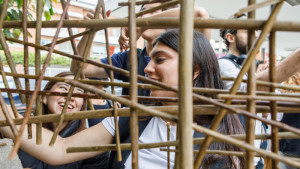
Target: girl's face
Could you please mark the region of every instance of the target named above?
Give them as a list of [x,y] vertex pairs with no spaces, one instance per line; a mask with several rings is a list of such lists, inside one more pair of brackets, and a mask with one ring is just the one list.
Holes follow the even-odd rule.
[[[47,105],[49,114],[59,114],[61,113],[65,103],[66,99],[66,97],[64,96],[44,96],[42,101],[43,101],[44,104]],[[67,109],[67,113],[76,112],[76,111],[80,111],[83,105],[83,98],[76,97],[72,97],[69,102],[68,108]],[[50,91],[57,92],[68,92],[71,86],[71,85],[68,84],[63,82],[57,82],[50,90]],[[83,89],[82,89],[75,87],[73,94],[74,93],[82,93],[84,92]],[[75,77],[72,75],[70,75],[63,78],[69,79],[73,79]]]
[[[159,81],[169,86],[178,87],[178,75],[179,71],[178,68],[179,56],[177,52],[171,48],[164,44],[160,42],[158,42],[154,47],[150,54],[151,60],[147,66],[144,70],[150,79]],[[177,97],[177,93],[169,91],[161,90],[152,90],[151,92],[151,96],[160,97]]]

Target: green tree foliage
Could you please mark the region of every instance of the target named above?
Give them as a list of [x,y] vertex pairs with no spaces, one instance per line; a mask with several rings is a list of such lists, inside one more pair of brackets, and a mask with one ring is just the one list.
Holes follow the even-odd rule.
[[[49,64],[50,65],[55,65],[70,66],[71,64],[71,59],[69,58],[63,57],[59,55],[53,55],[51,56],[51,60]],[[11,51],[12,56],[12,60],[13,58],[15,64],[23,64],[24,62],[24,53],[21,51]],[[33,52],[29,52],[29,66],[35,66],[35,55]],[[0,52],[0,58],[2,62],[4,65],[7,64],[6,58],[3,52],[1,50]],[[46,55],[48,54],[43,54],[41,57],[41,62],[44,63],[46,58]]]
[[[5,19],[7,21],[21,21],[23,12],[22,10],[23,0],[8,0],[9,2],[7,11],[7,15]],[[43,0],[44,10],[44,15],[46,19],[46,20],[50,20],[52,15],[53,15],[53,10],[52,3],[53,1],[57,3],[57,0]],[[33,21],[35,17],[31,16],[35,13],[36,9],[36,2],[39,0],[28,0],[28,8],[27,17],[28,21]],[[22,29],[20,28],[12,28],[10,29],[3,29],[4,34],[9,37],[16,38],[18,39],[22,32]],[[5,0],[0,0],[0,13],[2,12],[3,2]],[[1,45],[0,46],[0,50],[2,50]]]

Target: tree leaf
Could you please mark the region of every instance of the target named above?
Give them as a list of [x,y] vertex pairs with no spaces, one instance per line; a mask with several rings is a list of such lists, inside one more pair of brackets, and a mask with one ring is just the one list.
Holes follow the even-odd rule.
[[46,20],[50,20],[51,19],[51,15],[50,15],[49,11],[44,11],[44,15],[46,19]]

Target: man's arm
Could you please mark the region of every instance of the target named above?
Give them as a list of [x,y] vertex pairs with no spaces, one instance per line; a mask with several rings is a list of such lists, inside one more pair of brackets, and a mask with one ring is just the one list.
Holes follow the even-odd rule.
[[[300,49],[298,49],[295,51],[282,61],[276,65],[276,82],[279,83],[280,83],[286,80],[291,76],[297,72],[300,71]],[[265,81],[269,81],[269,69],[267,69],[263,71],[256,74],[256,79],[259,80]],[[258,86],[257,90],[268,90],[268,88]]]
[[[149,18],[160,17],[179,17],[180,11],[180,9],[178,8],[173,8],[175,9],[170,9],[162,12],[160,13],[154,14],[150,16],[149,17]],[[207,11],[202,7],[195,7],[194,10],[194,16],[195,18],[199,18],[208,19],[209,17],[209,15]],[[211,36],[211,30],[206,28],[198,28],[195,30],[197,30],[202,33],[206,36],[206,38],[210,40]],[[144,31],[146,30],[141,30]]]
[[[104,68],[99,67],[94,65],[85,63],[82,69],[82,71],[86,77],[104,78],[107,78],[108,76]],[[85,48],[89,48],[90,51],[91,46],[89,47],[87,47],[88,35],[84,35],[80,41],[77,47],[78,48],[79,56],[82,56],[84,52]],[[76,72],[79,68],[80,61],[78,61],[74,59],[72,59],[70,71],[74,73],[76,73]],[[90,58],[90,52],[88,52],[88,54],[87,58]],[[100,62],[100,61],[101,60],[97,61]]]

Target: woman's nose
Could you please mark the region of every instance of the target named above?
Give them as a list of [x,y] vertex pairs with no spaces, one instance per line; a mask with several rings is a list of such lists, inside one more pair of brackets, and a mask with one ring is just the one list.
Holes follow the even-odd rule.
[[144,72],[149,75],[154,72],[154,68],[151,63],[151,60],[146,67],[145,66]]

